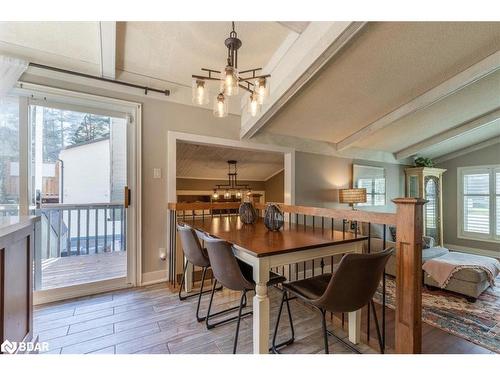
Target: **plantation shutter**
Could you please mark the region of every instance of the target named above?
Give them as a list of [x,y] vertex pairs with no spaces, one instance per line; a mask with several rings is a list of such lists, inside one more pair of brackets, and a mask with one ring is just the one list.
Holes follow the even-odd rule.
[[463,207],[464,231],[473,233],[488,234],[490,233],[490,173],[486,170],[484,173],[480,172],[466,172],[463,176],[463,192],[464,196],[463,203]]

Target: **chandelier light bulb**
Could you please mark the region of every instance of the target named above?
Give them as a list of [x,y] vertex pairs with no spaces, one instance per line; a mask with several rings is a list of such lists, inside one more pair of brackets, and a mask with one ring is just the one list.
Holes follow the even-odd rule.
[[214,101],[214,107],[213,112],[215,116],[220,118],[225,117],[228,115],[228,108],[226,100],[224,94],[220,93],[221,94],[218,94]]
[[228,64],[223,71],[222,78],[222,87],[225,95],[229,96],[238,95],[239,89],[238,70]]
[[213,195],[212,193],[212,197],[215,201],[216,200],[219,198],[219,195],[217,191],[218,190],[214,190]]
[[261,106],[258,99],[259,95],[255,92],[254,92],[250,95],[249,100],[248,107],[248,111],[252,117],[253,117],[257,116],[260,112]]
[[224,196],[225,199],[229,199],[231,196],[229,191],[227,190],[226,189]]
[[203,105],[208,104],[209,100],[208,92],[208,88],[205,81],[200,79],[195,79],[194,81],[193,79],[192,96],[192,100],[194,104],[199,105]]
[[241,198],[242,194],[241,191],[237,191],[236,194],[236,198]]

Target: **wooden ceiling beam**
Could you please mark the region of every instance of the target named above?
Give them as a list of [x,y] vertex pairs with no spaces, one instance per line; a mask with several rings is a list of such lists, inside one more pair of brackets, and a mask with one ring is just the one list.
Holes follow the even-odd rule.
[[395,153],[395,158],[398,160],[413,156],[415,156],[418,152],[460,136],[462,136],[470,132],[478,129],[482,127],[487,126],[500,118],[500,107],[476,118],[463,123],[455,127],[428,138],[413,145],[399,151]]
[[98,21],[99,27],[99,41],[100,63],[100,73],[101,77],[111,79],[115,79],[116,73],[116,21]]
[[444,82],[380,118],[357,131],[337,143],[337,150],[342,150],[352,146],[357,142],[388,126],[398,120],[410,114],[428,107],[437,102],[457,92],[467,86],[494,72],[500,68],[500,51],[489,56],[449,79]]

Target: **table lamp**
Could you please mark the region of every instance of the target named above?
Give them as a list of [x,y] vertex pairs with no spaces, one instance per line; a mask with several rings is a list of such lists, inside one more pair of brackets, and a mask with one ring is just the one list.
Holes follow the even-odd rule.
[[339,189],[339,202],[351,205],[351,206],[354,211],[354,205],[357,203],[364,203],[367,201],[366,190],[365,188],[354,188],[350,189]]

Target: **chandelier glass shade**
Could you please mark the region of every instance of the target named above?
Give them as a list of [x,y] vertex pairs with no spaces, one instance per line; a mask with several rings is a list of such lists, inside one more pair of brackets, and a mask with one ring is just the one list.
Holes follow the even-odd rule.
[[216,70],[205,68],[200,69],[208,75],[193,75],[192,98],[194,104],[199,105],[206,105],[209,101],[209,97],[208,82],[213,81],[218,82],[217,93],[214,99],[213,112],[216,117],[226,117],[228,113],[228,97],[234,96],[238,95],[241,89],[249,93],[249,99],[247,105],[247,112],[252,116],[257,116],[260,112],[265,99],[269,96],[269,74],[257,74],[263,68],[256,68],[240,71],[238,69],[238,50],[242,46],[242,42],[237,36],[233,22],[231,31],[228,38],[224,42],[227,49],[227,61],[222,70]]
[[244,195],[248,196],[252,194],[251,187],[247,184],[239,184],[237,177],[237,160],[227,160],[228,166],[228,180],[227,184],[218,184],[214,187],[212,197],[213,200],[218,200],[222,194],[225,199],[229,199],[234,195],[237,199],[241,199]]
[[227,96],[233,96],[238,95],[239,91],[239,87],[238,70],[230,65],[228,65],[222,70],[223,72],[221,79],[221,83],[220,90],[222,92]]
[[215,116],[220,118],[225,117],[228,115],[228,106],[226,98],[224,94],[220,93],[215,97],[214,101],[214,105],[213,112]]
[[251,94],[250,93],[249,101],[247,105],[247,110],[250,114],[253,118],[254,117],[260,113],[261,105],[259,102],[259,95],[255,92]]
[[194,79],[193,78],[192,97],[193,103],[199,105],[204,105],[208,104],[209,100],[209,91],[206,83],[204,80]]

